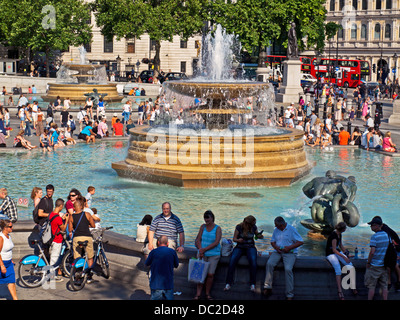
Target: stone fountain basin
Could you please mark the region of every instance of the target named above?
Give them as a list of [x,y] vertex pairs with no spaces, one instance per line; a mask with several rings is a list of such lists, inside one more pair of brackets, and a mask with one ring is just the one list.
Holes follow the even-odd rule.
[[204,80],[206,81],[165,81],[163,84],[164,89],[169,90],[178,94],[192,97],[216,99],[221,100],[242,98],[256,96],[269,89],[269,83],[245,81],[240,82],[234,81],[227,81],[225,82]]

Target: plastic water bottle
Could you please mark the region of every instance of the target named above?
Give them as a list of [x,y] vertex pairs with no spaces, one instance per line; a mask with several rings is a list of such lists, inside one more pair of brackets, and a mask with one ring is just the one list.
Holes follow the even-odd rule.
[[365,250],[363,247],[361,250],[361,254],[360,258],[363,259],[365,258]]
[[355,257],[353,258],[358,259],[358,249],[356,246],[355,251]]

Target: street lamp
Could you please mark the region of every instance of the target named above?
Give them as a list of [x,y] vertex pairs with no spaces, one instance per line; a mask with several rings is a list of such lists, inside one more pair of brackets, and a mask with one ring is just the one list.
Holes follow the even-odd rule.
[[117,75],[119,79],[120,76],[121,66],[121,62],[122,60],[119,55],[118,55],[116,59],[117,65]]
[[398,56],[397,53],[394,53],[393,58],[395,63],[393,75],[392,92],[392,97],[395,92],[396,82],[397,65],[397,60]]

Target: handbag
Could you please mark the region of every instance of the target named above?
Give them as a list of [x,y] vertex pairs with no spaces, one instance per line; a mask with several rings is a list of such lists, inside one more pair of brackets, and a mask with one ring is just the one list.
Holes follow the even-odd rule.
[[389,242],[384,258],[384,266],[387,267],[391,268],[393,271],[395,267],[397,262],[397,253],[394,245],[392,242],[391,238],[389,236]]
[[188,281],[196,283],[204,283],[205,279],[206,279],[209,266],[209,262],[207,262],[201,259],[199,259],[193,258],[189,260],[188,275]]

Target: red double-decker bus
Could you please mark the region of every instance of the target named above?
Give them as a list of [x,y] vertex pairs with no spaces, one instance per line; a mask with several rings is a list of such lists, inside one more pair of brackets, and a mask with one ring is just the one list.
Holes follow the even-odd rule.
[[[287,56],[273,55],[268,55],[267,57],[266,64],[273,68],[277,66],[280,67],[283,61],[288,60]],[[301,57],[299,58],[302,63],[301,68],[301,72],[304,73],[310,74],[311,73],[312,59],[309,57]]]
[[369,62],[364,60],[340,59],[334,59],[322,58],[320,64],[318,65],[315,57],[312,61],[311,74],[318,79],[323,78],[325,83],[333,83],[339,86],[354,88],[362,84],[362,80],[368,81],[367,80],[370,76],[370,69]]

